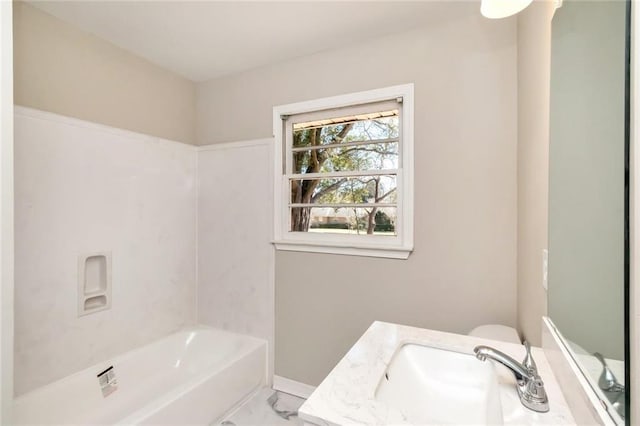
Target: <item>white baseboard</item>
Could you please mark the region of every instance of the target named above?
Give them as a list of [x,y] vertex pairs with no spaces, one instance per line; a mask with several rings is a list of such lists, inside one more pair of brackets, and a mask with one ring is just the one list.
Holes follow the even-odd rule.
[[277,375],[273,375],[273,389],[279,391],[286,393],[306,399],[312,394],[316,387],[296,381],[283,377]]

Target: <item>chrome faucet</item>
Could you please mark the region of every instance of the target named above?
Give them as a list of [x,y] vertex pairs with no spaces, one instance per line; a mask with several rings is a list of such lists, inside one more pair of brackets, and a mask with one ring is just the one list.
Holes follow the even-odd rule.
[[593,355],[599,360],[603,367],[603,370],[599,378],[598,384],[600,389],[606,392],[619,393],[625,390],[624,385],[620,384],[615,376],[607,364],[603,356],[600,353],[596,352]]
[[514,373],[517,383],[517,390],[521,401],[524,406],[536,412],[545,412],[549,411],[549,404],[543,381],[537,372],[537,367],[531,355],[531,349],[529,343],[525,341],[526,355],[522,363],[518,362],[509,356],[502,352],[487,346],[479,346],[475,347],[474,352],[477,358],[482,361],[489,359],[493,360],[507,367]]
[[595,352],[593,355],[600,361],[603,367],[603,370],[599,378],[598,385],[614,408],[623,419],[626,415],[625,398],[625,388],[624,384],[619,383],[617,379],[611,370],[602,354]]

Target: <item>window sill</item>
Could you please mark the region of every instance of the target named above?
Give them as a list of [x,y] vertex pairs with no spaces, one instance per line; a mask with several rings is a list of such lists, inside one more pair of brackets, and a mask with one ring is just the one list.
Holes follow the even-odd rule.
[[400,259],[407,260],[414,248],[398,247],[382,247],[360,246],[348,246],[320,244],[309,242],[275,241],[273,243],[277,250],[316,253],[330,254],[354,256],[372,257],[383,258]]

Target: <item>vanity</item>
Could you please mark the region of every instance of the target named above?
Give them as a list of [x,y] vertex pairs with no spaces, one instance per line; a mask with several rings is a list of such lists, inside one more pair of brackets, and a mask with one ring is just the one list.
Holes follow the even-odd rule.
[[542,349],[532,348],[531,353],[544,384],[549,403],[547,412],[537,412],[525,407],[519,397],[514,372],[499,363],[488,360],[482,361],[475,356],[474,349],[479,346],[489,346],[520,362],[525,357],[526,351],[523,345],[375,321],[312,394],[299,411],[300,418],[308,425],[390,425],[409,424],[432,425],[457,424],[530,425],[572,425],[576,424]]

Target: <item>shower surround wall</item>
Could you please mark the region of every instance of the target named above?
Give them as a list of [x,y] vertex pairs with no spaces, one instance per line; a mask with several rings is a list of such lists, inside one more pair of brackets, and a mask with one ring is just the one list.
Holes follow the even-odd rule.
[[[195,322],[264,339],[269,342],[271,364],[273,360],[274,311],[273,248],[271,244],[272,200],[271,158],[273,141],[269,139],[205,147],[196,147],[18,106],[16,113],[16,275],[15,392],[19,395],[161,337],[181,327]],[[111,309],[78,317],[78,256],[110,251],[112,268]],[[257,213],[252,207],[263,206]],[[239,185],[229,185],[233,178]]]
[[[163,336],[185,325],[196,322],[196,147],[26,108],[17,108],[15,118],[15,239],[16,243],[15,330],[15,391],[18,395]],[[107,310],[79,317],[77,305],[78,277],[78,256],[108,250],[112,255],[112,307]]]
[[258,337],[268,341],[269,359],[273,363],[274,333],[274,249],[271,243],[272,207],[272,158],[273,139],[260,140],[200,147],[198,156],[198,321],[204,324],[230,331]]

